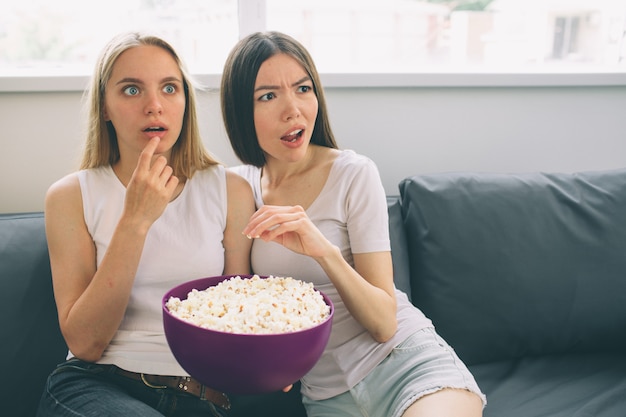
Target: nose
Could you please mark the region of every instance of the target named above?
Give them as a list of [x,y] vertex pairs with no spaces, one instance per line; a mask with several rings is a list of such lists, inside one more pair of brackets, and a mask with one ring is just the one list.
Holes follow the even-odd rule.
[[145,113],[148,115],[161,114],[163,109],[159,95],[155,93],[156,94],[151,94],[147,96],[145,109]]
[[287,95],[286,100],[284,112],[284,119],[288,121],[299,117],[301,113],[298,104],[297,99],[291,95]]

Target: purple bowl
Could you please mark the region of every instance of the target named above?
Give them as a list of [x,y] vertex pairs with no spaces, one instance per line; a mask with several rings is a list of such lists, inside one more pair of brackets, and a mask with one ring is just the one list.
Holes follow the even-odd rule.
[[162,300],[163,321],[166,338],[172,352],[179,363],[190,375],[209,387],[228,393],[237,394],[257,394],[277,391],[297,381],[309,371],[321,357],[330,336],[334,307],[330,299],[320,291],[325,301],[330,307],[329,317],[323,322],[311,328],[295,332],[276,334],[236,334],[212,330],[200,327],[173,316],[165,305],[171,296],[184,300],[192,289],[203,290],[231,277],[249,278],[254,275],[230,275],[197,279],[177,286],[165,294]]

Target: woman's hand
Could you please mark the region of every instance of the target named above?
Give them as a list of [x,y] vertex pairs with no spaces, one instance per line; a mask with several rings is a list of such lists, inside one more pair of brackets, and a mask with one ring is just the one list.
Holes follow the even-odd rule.
[[156,137],[150,140],[139,156],[137,165],[127,186],[125,201],[125,215],[145,221],[145,225],[148,227],[159,218],[173,197],[179,182],[178,178],[172,175],[173,170],[163,155],[153,159],[154,153],[161,139]]
[[[383,343],[393,336],[397,328],[396,307],[391,256],[389,252],[379,252],[354,254],[354,268],[347,263],[337,246],[333,245],[311,221],[301,206],[278,206],[264,205],[252,216],[243,233],[248,236],[278,243],[297,253],[309,256],[317,261],[332,282],[351,314],[365,327],[375,340]],[[377,305],[378,309],[372,309],[372,305]]]
[[265,241],[274,241],[297,253],[309,256],[316,259],[326,256],[332,253],[335,246],[330,243],[309,218],[302,206],[278,206],[264,205],[252,216],[243,233],[250,238],[259,238]]

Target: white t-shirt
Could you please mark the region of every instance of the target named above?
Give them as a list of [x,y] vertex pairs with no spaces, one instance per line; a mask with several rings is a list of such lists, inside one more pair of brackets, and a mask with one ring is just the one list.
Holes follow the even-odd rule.
[[[253,241],[252,256],[252,268],[255,273],[262,275],[289,276],[311,282],[320,290],[330,297],[335,307],[335,312],[330,340],[324,353],[318,363],[302,380],[302,393],[314,400],[329,398],[351,389],[386,357],[396,345],[418,330],[432,325],[422,312],[412,305],[405,294],[396,289],[398,328],[396,333],[387,343],[377,343],[362,325],[357,322],[348,311],[335,288],[318,263],[309,257],[297,254],[276,243],[257,239]],[[354,267],[352,253],[364,253],[390,250],[387,204],[377,167],[371,160],[350,150],[343,150],[334,162],[322,191],[306,211],[310,219],[331,242],[339,247],[346,261]],[[251,166],[243,165],[231,168],[251,182],[257,207],[263,206],[260,177],[261,169]]]
[[[173,201],[169,203],[161,217],[155,221],[148,233],[126,311],[118,330],[98,363],[113,364],[130,371],[142,373],[184,376],[188,375],[176,361],[169,348],[163,331],[161,303],[162,298],[168,290],[181,283],[202,277],[222,275],[224,266],[223,234],[226,224],[227,200],[224,167],[218,165],[198,172],[187,181],[181,194]],[[126,189],[110,167],[95,168],[78,172],[83,202],[85,222],[96,246],[97,256],[97,266],[101,263],[123,209]]]

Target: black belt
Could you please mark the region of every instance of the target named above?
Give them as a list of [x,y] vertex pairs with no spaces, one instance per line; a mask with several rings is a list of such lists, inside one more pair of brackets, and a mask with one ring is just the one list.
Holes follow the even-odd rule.
[[191,377],[169,376],[155,375],[140,373],[136,373],[124,370],[120,368],[116,367],[115,374],[131,379],[142,382],[147,386],[153,388],[168,388],[195,396],[202,400],[209,401],[225,410],[229,410],[231,406],[228,396],[224,393],[215,390],[202,384],[198,381]]

